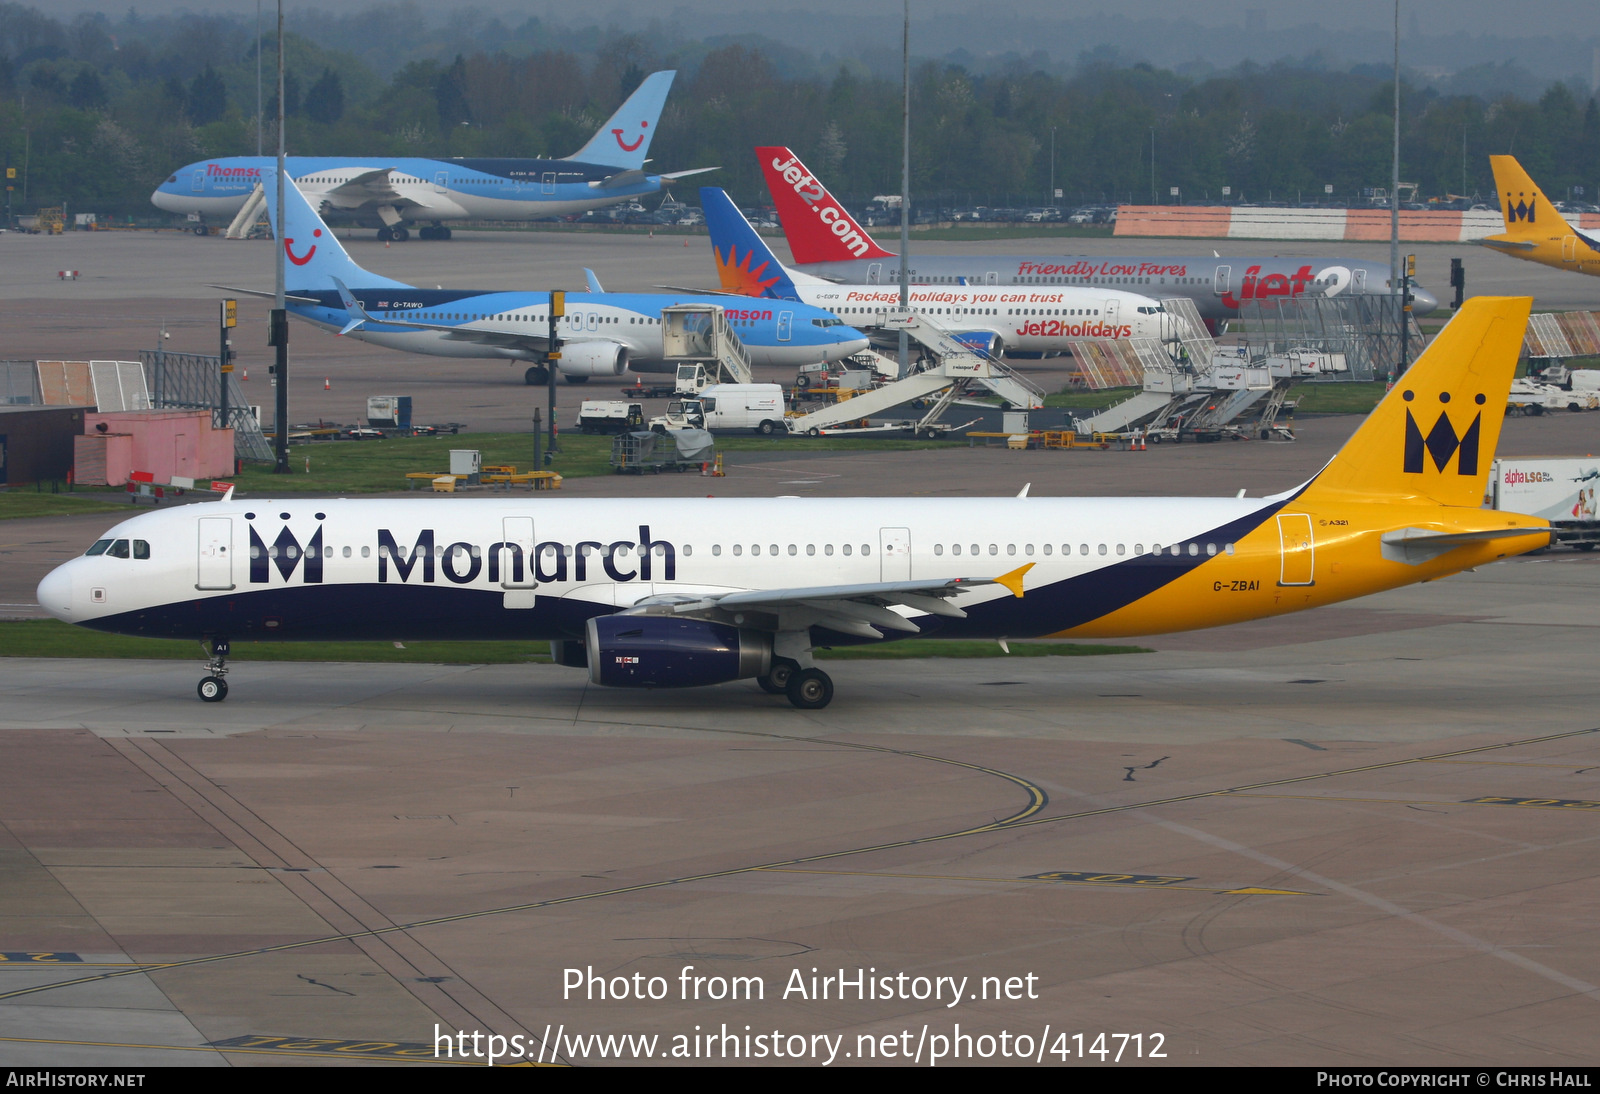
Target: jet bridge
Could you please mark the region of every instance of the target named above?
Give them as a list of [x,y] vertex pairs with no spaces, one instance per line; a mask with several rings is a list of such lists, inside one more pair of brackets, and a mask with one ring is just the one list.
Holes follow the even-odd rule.
[[897,405],[939,394],[931,408],[910,427],[921,436],[933,431],[939,417],[961,392],[978,386],[995,393],[1013,405],[1030,408],[1042,405],[1041,390],[997,359],[962,342],[954,334],[914,311],[881,312],[873,325],[880,330],[896,334],[903,329],[921,348],[917,370],[902,378],[799,417],[788,419],[791,432],[815,434],[878,414]]

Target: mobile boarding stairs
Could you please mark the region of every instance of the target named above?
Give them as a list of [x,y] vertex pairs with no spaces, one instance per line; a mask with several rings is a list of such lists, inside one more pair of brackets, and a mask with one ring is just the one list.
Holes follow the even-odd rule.
[[[993,355],[980,351],[957,338],[953,333],[914,311],[895,310],[881,313],[872,325],[880,332],[894,334],[904,331],[920,348],[917,371],[878,387],[803,415],[788,419],[791,432],[816,436],[828,430],[849,426],[907,402],[932,398],[932,402],[920,419],[903,424],[919,437],[933,436],[942,430],[937,421],[959,396],[979,389],[998,396],[1011,406],[1029,410],[1043,405],[1043,391]],[[876,369],[893,373],[898,369],[893,362],[874,361]]]

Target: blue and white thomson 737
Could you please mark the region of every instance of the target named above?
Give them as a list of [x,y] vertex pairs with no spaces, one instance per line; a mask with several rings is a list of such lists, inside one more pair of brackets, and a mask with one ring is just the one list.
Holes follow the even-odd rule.
[[[425,289],[374,274],[356,264],[294,186],[285,188],[285,226],[277,232],[275,171],[268,169],[262,177],[275,232],[285,253],[287,305],[292,314],[318,327],[391,349],[432,356],[529,362],[523,377],[528,384],[545,383],[548,368],[551,293],[538,291]],[[718,295],[606,292],[589,271],[589,292],[565,294],[565,317],[559,322],[559,373],[572,383],[595,377],[620,377],[630,368],[665,372],[662,310],[673,305],[700,304],[718,307],[746,349],[752,364],[790,368],[847,357],[868,347],[867,337],[823,309],[788,301],[757,301]],[[261,290],[235,289],[257,296],[274,295]]]

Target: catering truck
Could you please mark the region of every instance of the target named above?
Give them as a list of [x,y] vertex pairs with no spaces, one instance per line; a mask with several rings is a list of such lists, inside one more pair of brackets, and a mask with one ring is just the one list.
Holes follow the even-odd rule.
[[1573,458],[1533,457],[1497,459],[1494,464],[1489,502],[1495,509],[1541,517],[1550,521],[1555,530],[1555,542],[1588,551],[1600,543],[1600,512],[1597,508],[1597,490],[1600,486],[1600,459],[1593,457]]

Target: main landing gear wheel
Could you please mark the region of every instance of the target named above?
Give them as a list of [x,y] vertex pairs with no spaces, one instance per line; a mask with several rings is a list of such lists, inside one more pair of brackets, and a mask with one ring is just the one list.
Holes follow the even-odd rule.
[[526,369],[524,377],[525,384],[529,386],[542,386],[548,383],[548,373],[544,367],[533,366]]
[[785,660],[774,660],[770,672],[766,675],[757,677],[757,682],[764,692],[775,695],[787,694],[788,686],[791,679],[798,667],[795,663]]
[[820,669],[811,668],[794,672],[790,678],[786,691],[791,704],[800,710],[815,710],[825,708],[831,701],[834,690],[831,678]]
[[200,699],[206,702],[219,702],[227,698],[228,688],[225,679],[215,676],[209,676],[201,680],[196,688]]

